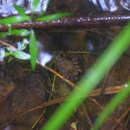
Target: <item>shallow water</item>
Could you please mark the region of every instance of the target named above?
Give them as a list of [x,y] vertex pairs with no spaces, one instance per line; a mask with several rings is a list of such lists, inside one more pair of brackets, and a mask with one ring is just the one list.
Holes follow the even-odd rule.
[[[77,13],[86,15],[90,13],[97,12],[95,11],[107,12],[112,13],[110,12],[125,11],[130,11],[130,0],[87,0],[89,1],[84,0],[80,1],[81,0],[73,0],[61,1],[53,0],[50,5],[53,5],[48,9],[52,11],[50,12],[57,11],[66,11],[73,12],[72,10],[76,11]],[[32,9],[32,4],[33,0],[0,0],[0,16],[5,17],[12,15],[17,15],[18,13],[16,9],[14,8],[14,4],[19,6],[24,7],[25,11],[26,14],[30,14]],[[47,9],[49,0],[40,0],[40,1],[37,7],[35,8],[34,13],[38,14],[46,11]]]
[[[0,15],[4,17],[6,17],[12,15],[17,15],[18,13],[16,9],[14,8],[14,4],[18,6],[24,7],[25,8],[25,12],[26,14],[30,14],[33,7],[32,8],[32,4],[33,0],[0,0]],[[48,3],[49,0],[40,0],[40,1],[37,7],[35,8],[34,13],[40,13],[44,11],[46,11]]]
[[[70,91],[70,86],[62,80],[58,78],[54,75],[49,73],[45,69],[38,66],[35,72],[31,72],[31,68],[29,63],[25,61],[17,60],[13,59],[12,61],[8,62],[4,62],[0,63],[0,89],[5,88],[1,82],[5,82],[5,86],[9,89],[12,83],[12,88],[8,95],[7,91],[4,91],[5,95],[3,104],[1,105],[0,116],[0,129],[3,128],[2,130],[19,130],[17,129],[27,130],[31,129],[34,123],[41,115],[42,111],[39,111],[35,116],[35,112],[33,112],[29,115],[22,116],[20,119],[19,113],[23,113],[32,108],[46,101],[49,94],[54,98],[59,95],[62,96]],[[115,28],[116,33],[108,28],[106,29],[101,29],[83,30],[71,32],[44,32],[44,30],[36,30],[36,34],[37,42],[39,50],[39,60],[43,65],[49,62],[54,54],[55,51],[57,51],[56,59],[50,64],[51,68],[55,70],[66,78],[70,80],[75,83],[80,80],[84,72],[88,71],[90,66],[94,63],[98,56],[104,51],[107,46],[113,39],[118,31]],[[91,15],[94,13],[109,12],[109,13],[121,11],[130,11],[121,5],[121,1],[102,0],[65,0],[67,1],[59,0],[52,0],[52,2],[49,6],[48,13],[63,12],[71,12],[75,15],[81,15],[86,16]],[[119,61],[104,79],[99,86],[99,88],[114,86],[123,84],[128,80],[130,67],[129,57],[123,56]],[[32,0],[1,0],[0,3],[0,15],[3,16],[15,15],[17,13],[13,6],[12,2],[18,5],[25,7],[26,13],[30,12],[31,8],[30,4]],[[86,126],[89,127],[87,120],[82,115],[78,114],[74,119],[78,120],[79,129],[86,130]],[[8,41],[20,50],[24,49],[21,45],[22,40],[12,38],[12,40],[6,39],[7,43]],[[94,111],[99,107],[96,105],[93,107],[89,102],[85,108],[91,107],[90,116],[94,120],[98,114]],[[39,9],[35,10],[35,13],[39,13],[42,11],[46,10],[46,6],[43,7],[42,2],[47,2],[47,0],[42,0],[39,5]],[[37,127],[42,126],[48,118],[49,114],[45,111],[43,115],[41,123],[37,125]],[[0,51],[1,56],[0,59],[2,61],[4,60],[3,56],[4,52],[3,46],[1,46]],[[122,5],[129,6],[129,0],[124,0]],[[63,129],[68,130],[72,122],[64,124],[68,127]],[[56,77],[54,85],[54,91],[52,91],[53,77]],[[53,105],[49,107],[51,115],[54,110]],[[17,117],[16,121],[12,121],[12,117]],[[101,99],[105,100],[104,105],[107,101],[105,96]],[[28,40],[25,40],[26,44],[28,44]],[[10,9],[6,10],[7,6]],[[116,120],[118,118],[112,117]],[[117,114],[121,116],[121,113]],[[3,94],[1,90],[1,95]],[[99,101],[99,103],[103,103]],[[44,72],[41,71],[44,70]],[[24,127],[27,126],[27,128]]]
[[123,10],[130,11],[130,0],[89,0],[95,7],[103,11],[111,12],[115,12],[121,10]]

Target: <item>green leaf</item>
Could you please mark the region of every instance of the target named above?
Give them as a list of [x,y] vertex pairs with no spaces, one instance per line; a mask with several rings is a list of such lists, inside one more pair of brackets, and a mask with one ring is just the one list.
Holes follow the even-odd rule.
[[6,51],[5,53],[5,57],[12,55],[10,52]]
[[93,128],[91,129],[94,130],[98,130],[101,126],[107,119],[112,112],[116,109],[118,105],[122,103],[125,98],[129,96],[130,92],[130,81],[128,84],[128,87],[125,88],[119,93],[114,97],[112,99],[109,103],[103,110],[101,113],[102,114],[99,114],[98,118],[97,118]]
[[32,12],[34,12],[36,8],[37,8],[40,1],[41,0],[33,0],[32,3],[32,10],[31,8]]
[[26,15],[25,12],[24,8],[15,4],[14,5],[15,10],[16,9],[19,14],[19,15],[24,16]]
[[7,32],[0,32],[0,37],[3,38],[9,35],[9,33]]
[[68,13],[54,13],[56,14],[52,14],[41,17],[36,19],[36,21],[41,22],[49,22],[50,21],[59,19],[65,16],[70,16],[72,14]]
[[21,30],[15,29],[9,29],[8,32],[0,32],[0,37],[4,38],[4,37],[12,35],[21,36],[28,36],[30,33],[31,32],[25,29],[19,29]]
[[15,24],[27,21],[30,21],[30,17],[28,16],[11,16],[9,17],[0,19],[0,24]]
[[29,54],[22,51],[15,51],[11,54],[16,58],[22,60],[26,60],[30,59],[30,55]]
[[29,50],[31,57],[30,62],[31,60],[32,70],[35,70],[37,57],[38,53],[37,42],[36,41],[35,34],[33,30],[31,30],[30,35],[30,39]]
[[9,31],[9,35],[13,35],[22,36],[28,36],[30,33],[31,32],[25,29],[19,29],[21,30],[16,29],[12,29]]

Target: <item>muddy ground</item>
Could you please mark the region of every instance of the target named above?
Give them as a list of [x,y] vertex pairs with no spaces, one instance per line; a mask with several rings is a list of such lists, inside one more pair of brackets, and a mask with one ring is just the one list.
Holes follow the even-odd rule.
[[[42,30],[35,30],[37,39],[41,41],[45,45],[45,49],[53,55],[53,59],[46,65],[51,69],[37,65],[35,72],[32,71],[30,63],[27,61],[21,61],[16,59],[8,58],[4,60],[6,61],[0,63],[0,130],[39,130],[47,122],[49,118],[60,104],[64,101],[66,96],[73,90],[73,86],[68,80],[75,84],[78,82],[89,69],[96,60],[103,52],[107,46],[108,46],[118,33],[122,27],[111,27],[109,28],[89,29],[67,32],[61,31],[63,32],[45,32]],[[128,49],[126,53],[122,56],[114,66],[104,78],[97,87],[90,95],[88,100],[83,102],[79,108],[75,112],[71,119],[65,123],[61,130],[88,130],[92,127],[95,120],[99,113],[112,97],[122,89],[122,85],[128,81],[130,77],[130,54]],[[71,12],[75,15],[85,16],[94,14],[98,12],[100,13],[100,10],[96,9],[90,4],[86,3],[85,1],[73,0],[62,1],[54,0],[50,5],[47,13],[51,13],[63,11]],[[130,107],[129,98],[127,98],[116,110],[111,116],[105,123],[100,130],[130,130],[129,122],[130,123],[129,113]],[[15,46],[12,39],[11,43]],[[7,42],[10,39],[6,39]]]

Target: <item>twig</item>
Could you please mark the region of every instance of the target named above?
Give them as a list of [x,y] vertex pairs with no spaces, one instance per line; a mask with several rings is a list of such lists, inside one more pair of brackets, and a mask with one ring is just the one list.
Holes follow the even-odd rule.
[[[21,116],[29,112],[44,108],[45,107],[55,104],[63,102],[66,98],[66,96],[64,97],[59,97],[61,98],[54,99],[48,102],[43,102],[45,103],[41,104],[40,105],[28,110],[20,115]],[[60,78],[71,86],[75,88],[78,88],[78,86],[77,86],[72,82],[68,80],[58,73],[52,69],[46,66],[44,66],[37,61],[38,64],[44,68]],[[118,93],[120,90],[121,92],[121,89],[125,87],[121,86],[113,86],[115,87],[111,87],[105,88],[103,94],[105,95]],[[89,98],[100,107],[101,110],[102,108],[102,106],[95,101],[91,99],[91,97],[98,96],[101,94],[101,90],[102,88],[98,89],[92,91],[89,96],[90,96]],[[16,50],[18,49],[8,43],[0,40],[0,43],[6,46],[13,48],[15,50]],[[91,122],[90,124],[92,125]]]
[[[61,19],[56,20],[48,22],[26,22],[18,24],[16,24],[12,25],[12,28],[16,29],[20,29],[24,28],[29,29],[33,28],[36,29],[42,29],[47,30],[60,29],[64,30],[63,29],[71,30],[69,29],[79,29],[96,28],[101,28],[113,26],[118,26],[126,24],[130,19],[130,14],[120,14],[116,15],[110,14],[100,14],[100,15],[85,17],[77,16],[79,17],[73,16],[71,16],[65,17]],[[9,26],[4,25],[0,25],[0,31],[7,31],[9,27]]]
[[115,125],[111,128],[115,130],[116,128],[117,127],[118,127],[121,122],[127,115],[130,110],[128,109],[127,109],[116,122]]
[[58,77],[64,81],[72,87],[74,88],[78,88],[78,86],[69,80],[67,79],[63,76],[54,70],[49,67],[45,65],[44,66],[38,62],[38,64],[44,68]]
[[117,93],[121,91],[124,87],[125,86],[112,86],[114,87],[109,87],[104,89],[103,93],[101,93],[102,88],[96,89],[93,91],[91,91],[93,92],[89,95],[93,97],[95,96],[98,96],[102,94],[103,95],[108,95]]
[[66,98],[66,96],[64,97],[62,97],[54,99],[50,101],[44,102],[44,103],[32,108],[32,109],[27,110],[27,111],[23,113],[22,112],[20,116],[22,116],[30,112],[40,109],[42,109],[49,106],[63,102]]
[[[83,115],[85,118],[86,121],[90,127],[91,129],[93,125],[91,118],[90,117],[87,110],[86,106],[85,106],[85,104],[81,104],[80,113],[81,115]],[[81,112],[83,112],[81,113]],[[82,114],[83,113],[83,114]]]
[[[62,97],[54,99],[50,101],[44,102],[44,103],[32,108],[28,110],[23,113],[18,113],[20,114],[19,117],[20,117],[30,112],[35,111],[39,109],[42,109],[49,106],[56,104],[58,104],[64,101],[67,97],[67,96],[63,97]],[[111,87],[111,93],[109,92],[108,94],[114,94],[114,92],[116,92],[115,93],[120,91],[123,87],[119,86],[121,87],[118,86],[119,89],[120,88],[118,91],[114,91],[112,93],[112,89],[118,88],[115,86],[116,87],[112,86],[114,87]],[[97,96],[99,96],[101,91],[101,89],[98,89],[98,92],[96,95]],[[97,92],[97,90],[95,90],[89,95],[91,96],[96,94],[95,93],[95,91]],[[13,118],[10,122],[10,123],[16,119],[17,118]],[[105,90],[104,92],[106,92]]]
[[[63,76],[58,73],[54,70],[48,67],[49,66],[44,66],[37,61],[37,65],[38,64],[41,66],[55,75],[60,78],[71,86],[75,88],[78,88],[78,86],[69,80],[67,79]],[[113,86],[115,87],[111,87],[105,88],[105,89],[103,93],[104,94],[106,95],[111,94],[117,93],[123,88],[125,87],[122,86]],[[93,91],[90,95],[91,96],[99,96],[101,93],[101,89],[97,89]],[[13,46],[6,42],[4,42],[0,40],[0,43],[4,45],[15,49],[15,50],[18,49]]]
[[[63,102],[66,98],[68,96],[64,96],[64,97],[57,98],[47,102],[44,102],[44,103],[37,106],[33,108],[28,110],[27,112],[26,110],[26,113],[37,110],[38,109],[43,109],[41,108],[47,107],[51,105],[56,104]],[[110,94],[114,94],[119,92],[119,90],[120,92],[123,87],[119,86],[112,86],[114,87],[106,88],[104,91],[104,95]],[[101,93],[100,94],[101,90],[102,89],[95,89],[97,90],[93,90],[90,95],[90,97],[92,97],[99,96]],[[102,109],[101,105],[100,108]],[[115,91],[116,88],[117,91]]]
[[[37,64],[41,66],[42,67],[55,75],[67,83],[72,87],[74,88],[78,88],[78,86],[69,80],[67,79],[63,76],[54,70],[49,67],[44,65],[44,66],[39,62],[37,60]],[[15,50],[17,50],[17,48],[6,42],[0,40],[0,43],[4,45],[5,46],[7,46],[13,48]]]
[[103,108],[103,106],[94,99],[95,98],[89,97],[90,101],[92,102],[99,107],[100,110],[104,109]]
[[16,48],[12,45],[8,43],[1,40],[0,39],[0,44],[1,44],[5,46],[9,47],[16,51],[18,49]]

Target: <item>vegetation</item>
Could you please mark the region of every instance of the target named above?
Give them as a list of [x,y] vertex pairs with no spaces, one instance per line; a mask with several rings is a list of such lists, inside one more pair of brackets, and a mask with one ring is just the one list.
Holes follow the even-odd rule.
[[[5,37],[11,35],[21,36],[25,36],[29,37],[28,36],[30,37],[28,38],[30,42],[29,46],[29,50],[30,54],[31,55],[26,58],[21,58],[26,56],[24,55],[27,54],[25,55],[30,55],[24,52],[20,50],[15,50],[14,52],[10,51],[7,51],[5,56],[13,55],[14,56],[17,58],[22,59],[30,59],[30,61],[32,66],[32,70],[35,70],[37,57],[38,50],[37,48],[37,44],[34,31],[32,30],[28,31],[30,30],[23,29],[17,30],[19,29],[13,29],[12,30],[11,25],[16,24],[23,22],[29,22],[33,21],[37,22],[35,21],[42,22],[40,21],[47,22],[61,18],[65,16],[71,15],[68,13],[59,13],[48,15],[44,15],[44,13],[38,18],[34,19],[30,16],[26,15],[25,12],[24,8],[20,7],[21,6],[14,5],[15,8],[18,12],[20,14],[16,16],[12,16],[5,18],[0,19],[0,24],[6,25],[10,27],[9,28],[7,32],[2,32],[0,33],[0,37]],[[31,11],[32,9],[32,14],[35,9],[36,8],[37,8],[39,1],[40,0],[35,0],[32,2],[32,6],[33,4]],[[24,49],[26,49],[25,47]],[[23,56],[22,55],[23,53]]]
[[[130,30],[130,24],[128,24],[122,31],[119,35],[113,42],[105,51],[102,55],[91,68],[90,70],[78,84],[78,88],[74,89],[66,100],[57,110],[45,126],[43,126],[42,130],[58,130],[64,123],[74,112],[76,108],[78,108],[81,103],[88,98],[90,93],[102,79],[103,77],[111,68],[116,62],[119,58],[126,50],[128,47],[130,43],[130,36],[129,38]],[[17,58],[22,60],[26,60],[30,59],[32,70],[35,70],[36,65],[37,55],[38,52],[36,39],[34,30],[33,29],[29,30],[23,29],[19,30],[10,28],[12,24],[17,24],[23,22],[29,22],[33,20],[31,16],[27,16],[25,13],[24,9],[20,7],[15,5],[15,7],[19,13],[19,15],[17,16],[11,16],[7,18],[1,19],[0,20],[0,24],[4,24],[9,26],[9,28],[7,32],[1,32],[0,35],[1,37],[5,37],[11,35],[26,36],[29,40],[29,53],[28,53],[24,51],[27,47],[24,43],[25,42],[22,43],[23,49],[20,50],[16,49],[12,51],[12,49],[6,47],[6,51],[4,55],[3,53],[3,57],[9,56],[12,55]],[[124,99],[129,95],[130,91],[130,84],[128,81],[128,86],[124,88],[121,92],[116,95],[104,109],[101,113],[98,118],[95,122],[95,124],[92,130],[96,130],[100,128],[103,123],[108,117]],[[65,16],[71,15],[68,13],[55,13],[57,14],[45,15],[41,16],[38,18],[33,21],[35,21],[42,21],[46,22],[61,18]],[[38,4],[39,0],[34,0],[32,8],[32,12],[33,12]]]

